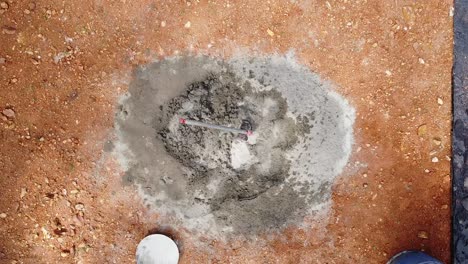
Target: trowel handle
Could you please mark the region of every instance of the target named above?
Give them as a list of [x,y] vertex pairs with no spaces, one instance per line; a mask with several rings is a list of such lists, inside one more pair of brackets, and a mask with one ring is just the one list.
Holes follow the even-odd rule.
[[191,125],[209,128],[216,129],[220,130],[237,134],[244,134],[248,136],[252,135],[254,133],[250,130],[245,130],[234,128],[223,126],[211,124],[204,123],[199,121],[192,120],[188,120],[180,117],[179,122],[180,124]]

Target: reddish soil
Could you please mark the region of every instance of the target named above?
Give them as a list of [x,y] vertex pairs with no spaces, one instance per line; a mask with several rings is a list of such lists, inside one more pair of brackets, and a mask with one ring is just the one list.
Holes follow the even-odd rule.
[[174,1],[128,0],[112,1],[93,0],[73,1],[44,0],[18,1],[10,0],[2,4],[0,44],[0,110],[3,114],[0,120],[0,233],[0,263],[132,263],[137,243],[155,226],[156,214],[145,209],[134,190],[121,184],[121,168],[112,160],[102,158],[104,142],[112,135],[114,110],[118,96],[126,91],[133,67],[170,55],[189,53],[228,57],[235,52],[262,53],[284,53],[293,50],[300,61],[336,84],[338,92],[344,95],[356,109],[355,142],[352,160],[334,189],[332,213],[323,223],[327,230],[290,228],[281,236],[270,238],[268,244],[237,241],[230,244],[206,239],[194,242],[185,230],[174,231],[183,243],[182,263],[383,263],[392,255],[404,249],[422,249],[446,262],[450,260],[450,157],[452,33],[451,1],[383,1],[373,0],[309,1]]

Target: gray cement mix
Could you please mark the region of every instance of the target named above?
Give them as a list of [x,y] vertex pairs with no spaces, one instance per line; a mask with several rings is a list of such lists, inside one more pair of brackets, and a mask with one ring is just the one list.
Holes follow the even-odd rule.
[[[128,94],[121,99],[116,115],[116,132],[118,140],[105,143],[105,150],[113,153],[126,171],[123,180],[125,184],[134,185],[139,189],[148,206],[162,214],[167,221],[195,232],[224,236],[230,234],[241,234],[246,235],[280,230],[289,225],[300,225],[305,217],[328,207],[333,180],[340,174],[347,162],[351,151],[354,110],[341,96],[332,91],[330,84],[323,81],[318,76],[295,62],[293,58],[276,56],[252,58],[237,57],[228,61],[222,61],[202,56],[194,57],[189,56],[168,59],[139,67],[134,71]],[[179,117],[238,128],[246,119],[253,125],[254,134],[246,141],[237,135],[217,130],[178,124]]]

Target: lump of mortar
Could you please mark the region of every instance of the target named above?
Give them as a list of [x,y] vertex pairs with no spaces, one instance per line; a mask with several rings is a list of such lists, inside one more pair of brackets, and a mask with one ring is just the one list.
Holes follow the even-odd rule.
[[[227,226],[232,226],[236,231],[247,232],[283,226],[291,215],[288,211],[271,218],[272,206],[276,204],[283,204],[289,208],[288,203],[303,204],[296,195],[285,197],[272,194],[280,191],[287,192],[288,187],[279,188],[285,181],[290,166],[283,153],[292,146],[297,139],[296,132],[298,128],[292,119],[286,116],[287,104],[278,92],[274,91],[255,92],[249,85],[244,85],[232,72],[224,72],[216,74],[210,73],[205,79],[189,84],[185,93],[174,98],[162,107],[162,113],[158,122],[166,125],[158,133],[160,138],[164,143],[167,152],[187,168],[191,172],[185,176],[193,189],[188,189],[188,193],[203,193],[204,197],[197,197],[198,202],[207,204],[217,221]],[[182,126],[177,124],[179,117],[222,125],[239,125],[244,120],[249,120],[254,124],[262,123],[278,131],[277,136],[252,144],[243,142],[230,133],[194,126]],[[218,182],[214,190],[210,190],[205,186],[204,182]],[[238,153],[232,150],[232,146],[241,146],[243,151]],[[236,166],[235,159],[244,159],[241,166]],[[248,155],[249,161],[235,155]]]
[[[345,164],[349,150],[347,149],[349,124],[342,125],[344,113],[340,99],[332,98],[319,80],[295,66],[290,68],[289,62],[243,60],[226,63],[203,57],[188,57],[180,59],[162,61],[137,69],[130,87],[129,96],[123,100],[116,116],[116,133],[119,139],[113,150],[126,168],[126,181],[139,187],[148,203],[160,212],[175,216],[187,228],[219,235],[225,232],[247,235],[278,230],[292,224],[297,224],[316,207],[326,203],[329,198],[331,182]],[[254,134],[246,141],[240,140],[237,135],[223,131],[178,124],[179,117],[238,128],[244,120],[249,120],[254,129]]]

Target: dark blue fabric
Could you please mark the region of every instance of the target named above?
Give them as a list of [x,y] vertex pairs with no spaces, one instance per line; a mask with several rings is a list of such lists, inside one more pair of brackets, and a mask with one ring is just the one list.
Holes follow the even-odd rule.
[[422,252],[416,251],[406,251],[399,254],[392,259],[389,263],[390,264],[441,264],[443,263],[434,258]]
[[460,264],[468,264],[468,210],[465,209],[462,202],[465,198],[465,207],[468,207],[468,190],[464,188],[464,181],[468,174],[468,72],[468,0],[455,0],[454,19],[454,56],[453,79],[453,108],[452,163],[452,181],[453,187],[452,198],[452,249],[453,263]]

